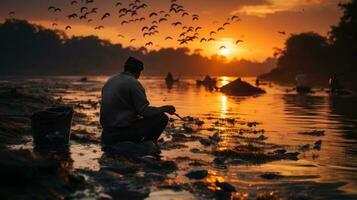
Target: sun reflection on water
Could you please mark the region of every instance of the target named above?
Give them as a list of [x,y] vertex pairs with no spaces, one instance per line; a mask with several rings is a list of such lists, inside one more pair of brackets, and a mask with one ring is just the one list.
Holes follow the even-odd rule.
[[220,117],[222,118],[226,118],[227,112],[228,112],[228,108],[227,103],[228,105],[228,100],[227,96],[223,95],[221,97],[221,110]]

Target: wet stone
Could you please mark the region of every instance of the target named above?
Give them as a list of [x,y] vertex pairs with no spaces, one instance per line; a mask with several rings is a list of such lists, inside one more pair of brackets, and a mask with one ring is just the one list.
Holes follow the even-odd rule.
[[221,182],[217,181],[216,180],[215,185],[223,190],[223,191],[228,192],[236,192],[236,190],[230,183],[226,182]]
[[199,170],[195,171],[192,171],[186,174],[185,176],[189,178],[190,179],[198,179],[196,180],[202,179],[208,176],[208,171],[206,170]]
[[285,177],[276,173],[266,173],[259,176],[261,177],[261,178],[270,180],[275,179],[280,179]]
[[313,130],[315,131],[304,132],[298,133],[302,135],[317,136],[324,136],[325,135],[325,131],[323,130]]
[[119,142],[121,143],[116,143],[118,144],[108,146],[108,147],[111,151],[116,153],[119,154],[156,154],[160,152],[159,150],[153,142],[134,143],[132,142]]
[[103,169],[113,171],[118,173],[125,174],[136,173],[142,166],[128,162],[120,161],[114,161],[116,162],[110,165],[111,166],[103,167]]
[[201,144],[205,146],[209,146],[213,144],[213,142],[211,140],[203,138],[202,138],[199,140]]

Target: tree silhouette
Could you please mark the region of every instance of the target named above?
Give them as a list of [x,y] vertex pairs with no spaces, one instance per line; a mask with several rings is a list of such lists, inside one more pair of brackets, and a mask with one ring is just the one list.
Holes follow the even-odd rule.
[[221,75],[256,75],[262,72],[270,70],[275,64],[274,60],[269,59],[263,63],[257,63],[244,60],[234,60],[228,63],[220,57],[216,57],[208,58],[203,56],[197,51],[191,54],[189,49],[185,48],[164,48],[153,51],[148,51],[145,47],[137,48],[129,47],[125,48],[120,44],[113,44],[107,40],[103,40],[95,36],[75,36],[70,38],[62,31],[47,29],[43,27],[31,24],[24,20],[10,19],[0,25],[0,71],[1,75],[6,74],[19,75],[17,74],[36,75],[109,75],[121,72],[123,63],[130,56],[134,56],[142,59],[145,63],[145,74],[156,74],[165,75],[169,71],[186,75],[204,75],[208,74]]
[[285,82],[294,82],[296,74],[305,73],[309,75],[314,82],[327,84],[329,77],[335,74],[343,78],[344,82],[352,87],[356,87],[357,79],[356,80],[357,70],[357,0],[352,0],[350,3],[338,4],[344,12],[337,26],[332,26],[331,30],[329,33],[329,39],[312,32],[296,34],[291,35],[287,40],[285,44],[285,48],[276,50],[278,58],[277,67],[270,72],[259,76],[263,79]]

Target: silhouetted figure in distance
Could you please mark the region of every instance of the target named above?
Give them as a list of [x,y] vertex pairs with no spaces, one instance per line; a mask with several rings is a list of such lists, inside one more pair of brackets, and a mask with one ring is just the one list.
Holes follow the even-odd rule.
[[336,75],[333,75],[329,80],[329,85],[331,94],[334,94],[339,92],[339,90],[343,89],[343,88],[340,83]]
[[173,76],[171,72],[168,72],[167,76],[166,76],[165,80],[167,84],[171,84],[175,81],[174,80]]
[[105,84],[102,90],[102,101],[100,113],[100,122],[103,128],[102,137],[102,142],[105,144],[113,144],[124,141],[138,142],[149,141],[156,143],[158,139],[168,123],[168,117],[165,113],[173,114],[176,112],[175,107],[170,105],[159,107],[152,107],[147,99],[144,87],[141,84],[138,80],[144,67],[142,62],[132,57],[130,57],[125,63],[123,72],[110,78]]

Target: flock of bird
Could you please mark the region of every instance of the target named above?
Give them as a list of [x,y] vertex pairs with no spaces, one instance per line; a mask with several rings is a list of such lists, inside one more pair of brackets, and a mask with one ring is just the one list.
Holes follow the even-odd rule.
[[[205,29],[201,26],[192,26],[184,24],[183,21],[177,19],[181,19],[187,17],[191,17],[191,22],[200,21],[200,16],[196,14],[192,14],[185,10],[185,7],[176,0],[171,0],[171,5],[167,11],[163,10],[152,12],[149,15],[145,16],[144,10],[148,8],[148,5],[140,0],[134,0],[126,6],[121,1],[113,2],[113,6],[117,11],[116,15],[119,19],[122,26],[129,24],[140,22],[144,22],[147,24],[140,29],[143,38],[147,39],[160,33],[159,26],[163,23],[168,23],[169,19],[173,21],[169,24],[174,28],[180,29],[180,33],[176,38],[173,35],[164,37],[164,40],[177,40],[178,44],[184,45],[197,40],[201,43],[217,41],[216,40],[215,36],[219,33],[227,29],[231,25],[242,20],[236,15],[227,18],[223,24],[214,30],[208,30],[208,36],[203,36],[202,30]],[[94,7],[94,0],[71,0],[67,3],[77,11],[64,16],[71,21],[76,19],[90,23],[96,20],[103,22],[108,18],[116,16],[109,12],[104,12],[100,13],[100,9],[98,7]],[[62,8],[51,5],[46,9],[55,15],[66,11]],[[104,25],[99,25],[94,27],[94,30],[100,30],[105,28]],[[155,44],[151,41],[147,41],[144,47],[152,46]],[[238,38],[235,42],[236,46],[244,41]],[[65,31],[72,29],[71,24],[64,27]],[[129,38],[128,41],[132,43],[138,40],[135,38]],[[118,38],[125,38],[124,34],[118,34]],[[51,26],[56,27],[59,26],[55,21]],[[227,47],[223,45],[219,47],[219,51]],[[11,16],[15,15],[14,10],[8,14]],[[279,34],[285,35],[286,33],[282,31],[278,31]]]

